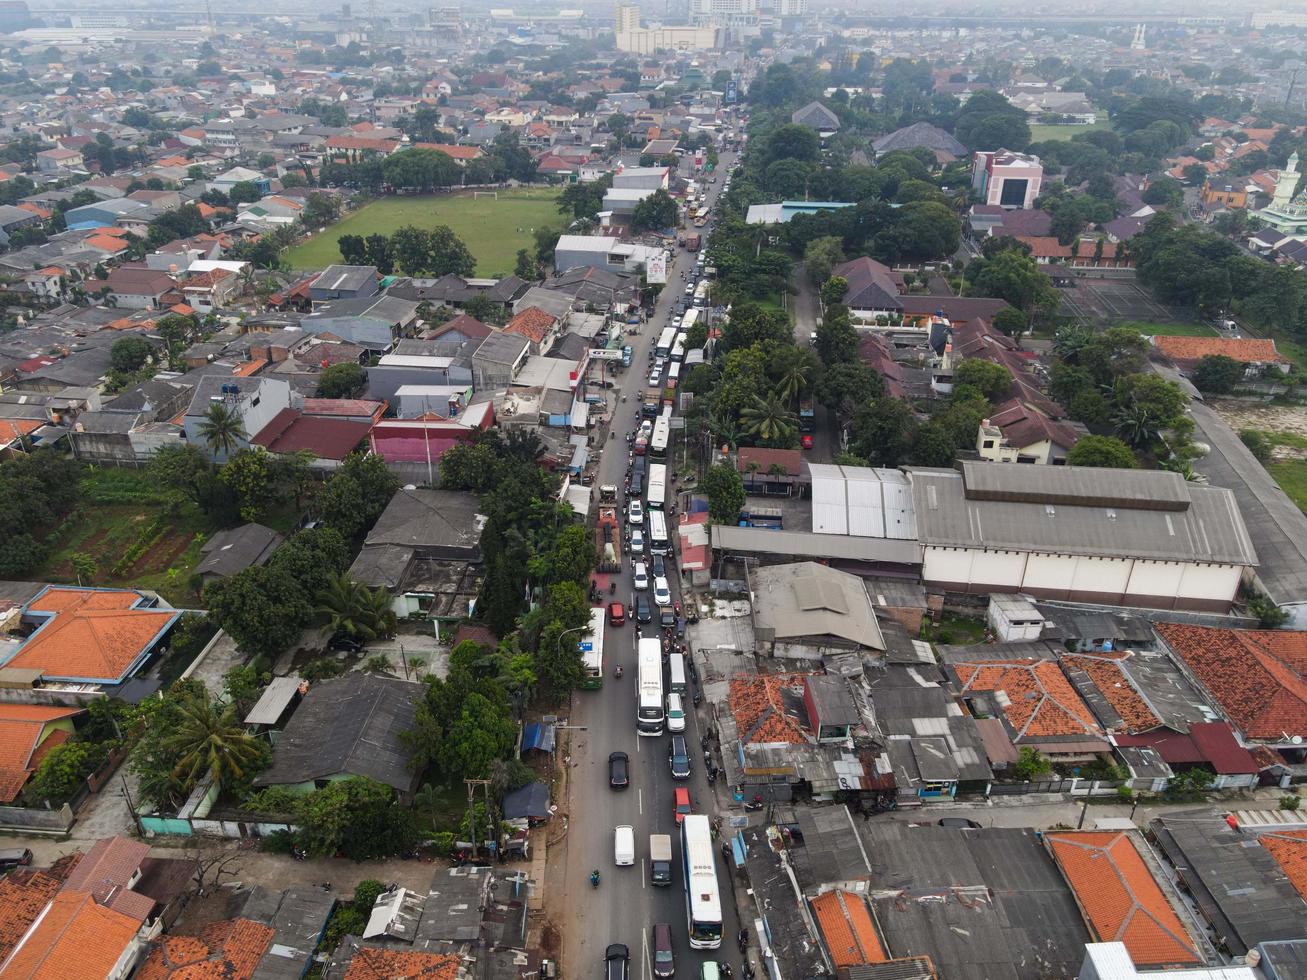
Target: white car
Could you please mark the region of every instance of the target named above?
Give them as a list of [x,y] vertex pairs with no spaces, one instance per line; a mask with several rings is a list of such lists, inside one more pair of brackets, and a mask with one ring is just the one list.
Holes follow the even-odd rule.
[[632,533],[630,541],[630,548],[633,554],[638,554],[642,555],[645,549],[645,543],[643,533],[640,529],[636,529]]
[[641,525],[643,522],[643,508],[641,500],[634,499],[630,501],[628,509],[628,522],[635,525]]
[[652,388],[661,387],[661,371],[653,371],[648,378],[648,386]]
[[620,866],[632,866],[635,861],[635,845],[634,830],[631,825],[619,825],[615,828],[614,847],[615,865]]
[[645,562],[636,562],[634,565],[634,588],[639,591],[643,591],[649,589],[649,578],[647,572]]
[[675,692],[667,694],[666,703],[666,721],[668,731],[674,733],[685,732],[686,718],[681,695]]
[[672,603],[668,582],[666,578],[660,576],[655,578],[654,587],[654,595],[655,603],[660,606],[668,606]]

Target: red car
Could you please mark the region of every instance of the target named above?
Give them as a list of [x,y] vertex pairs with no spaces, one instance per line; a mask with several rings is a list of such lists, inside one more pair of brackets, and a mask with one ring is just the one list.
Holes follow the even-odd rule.
[[610,602],[608,609],[608,616],[610,625],[615,626],[621,626],[625,624],[626,620],[624,608],[622,602]]
[[801,435],[801,445],[803,449],[811,449],[813,446],[813,438],[811,434],[805,434],[807,433]]
[[674,814],[677,825],[680,825],[684,816],[691,813],[691,806],[688,788],[684,787],[676,787],[674,791]]

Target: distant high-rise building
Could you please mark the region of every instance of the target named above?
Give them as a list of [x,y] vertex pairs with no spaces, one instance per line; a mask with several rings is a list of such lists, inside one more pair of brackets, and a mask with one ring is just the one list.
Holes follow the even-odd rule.
[[619,33],[635,31],[640,28],[640,8],[637,4],[623,3],[617,3],[615,13],[615,31]]
[[1132,50],[1146,50],[1146,26],[1141,23],[1136,26],[1131,45]]
[[1000,206],[1009,209],[1031,209],[1041,189],[1043,169],[1038,156],[1005,150],[976,152],[973,162],[972,186],[980,195],[984,204]]
[[22,0],[6,0],[0,3],[0,33],[10,33],[22,30],[32,26],[32,20],[28,4]]
[[757,0],[692,0],[691,19],[696,25],[718,27],[752,27],[758,23],[759,12]]

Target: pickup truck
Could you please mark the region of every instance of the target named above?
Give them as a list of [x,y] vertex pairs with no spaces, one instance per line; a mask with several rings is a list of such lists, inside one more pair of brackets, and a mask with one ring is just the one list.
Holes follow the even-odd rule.
[[662,834],[651,834],[649,840],[649,866],[651,883],[656,886],[668,886],[672,884],[672,845],[670,835]]

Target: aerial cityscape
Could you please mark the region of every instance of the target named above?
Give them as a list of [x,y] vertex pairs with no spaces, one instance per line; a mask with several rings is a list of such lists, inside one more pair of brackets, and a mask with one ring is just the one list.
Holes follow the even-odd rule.
[[0,0],[0,980],[1307,980],[1307,314],[1307,8],[1300,2],[1022,5],[1000,0],[827,4],[812,0],[674,0],[505,7],[437,5]]

